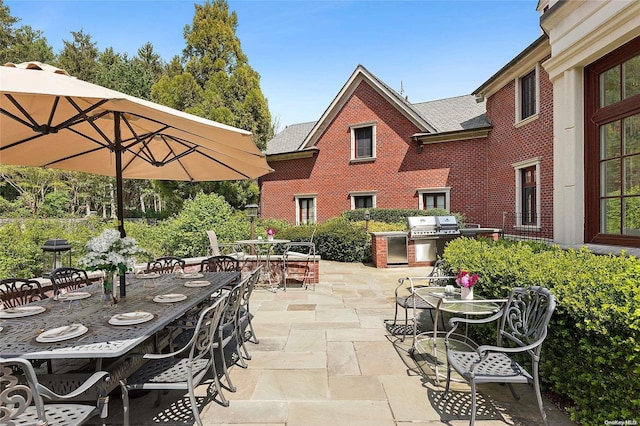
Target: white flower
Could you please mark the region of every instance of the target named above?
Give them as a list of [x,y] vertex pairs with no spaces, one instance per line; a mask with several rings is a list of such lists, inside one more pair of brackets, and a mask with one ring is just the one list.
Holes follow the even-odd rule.
[[88,270],[102,270],[106,271],[127,270],[132,270],[136,262],[135,254],[144,253],[138,246],[136,240],[130,237],[120,238],[119,230],[111,229],[106,229],[97,237],[90,239],[86,245],[86,255],[79,260],[80,264],[85,266]]

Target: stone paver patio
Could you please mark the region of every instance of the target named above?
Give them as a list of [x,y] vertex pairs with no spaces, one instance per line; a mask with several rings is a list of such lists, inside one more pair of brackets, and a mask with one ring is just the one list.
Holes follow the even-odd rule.
[[[260,343],[248,345],[252,357],[246,370],[234,365],[230,375],[238,390],[234,393],[224,393],[231,402],[229,407],[223,407],[206,398],[206,385],[197,389],[202,397],[201,417],[205,425],[281,425],[298,426],[329,425],[467,425],[470,417],[470,388],[464,384],[455,384],[448,400],[442,398],[443,384],[435,386],[433,372],[427,368],[422,369],[408,354],[411,338],[401,342],[387,331],[384,321],[394,318],[394,291],[399,277],[425,275],[429,271],[419,268],[396,268],[378,269],[366,265],[321,261],[320,282],[314,291],[295,288],[274,293],[261,289],[254,291],[251,304],[255,313],[254,324]],[[478,401],[480,408],[476,424],[489,426],[542,424],[532,387],[524,385],[515,386],[521,397],[519,401],[514,400],[506,386],[482,385]],[[155,407],[156,394],[151,393],[132,401],[132,425],[174,425],[193,424],[187,397],[172,392],[163,396],[159,406]],[[573,425],[566,415],[546,400],[545,405],[550,425]],[[111,397],[109,424],[121,424],[121,404],[117,394]]]

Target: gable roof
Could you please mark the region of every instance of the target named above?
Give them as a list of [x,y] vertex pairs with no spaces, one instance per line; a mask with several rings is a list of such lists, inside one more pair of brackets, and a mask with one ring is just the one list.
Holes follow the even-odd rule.
[[411,104],[397,92],[368,71],[364,66],[358,65],[355,70],[337,95],[318,121],[291,125],[287,127],[267,143],[266,155],[274,155],[311,150],[327,127],[341,110],[360,83],[366,82],[420,130],[413,136],[431,135],[491,127],[485,116],[486,108],[486,101],[478,102],[473,95],[467,95],[434,101]]

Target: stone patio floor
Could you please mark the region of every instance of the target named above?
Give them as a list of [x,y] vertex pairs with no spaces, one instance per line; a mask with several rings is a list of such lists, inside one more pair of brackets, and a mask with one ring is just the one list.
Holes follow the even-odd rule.
[[[320,261],[320,280],[315,289],[292,288],[274,293],[258,287],[251,298],[251,308],[255,315],[253,324],[260,343],[248,345],[251,356],[247,370],[234,365],[230,374],[237,391],[224,393],[231,402],[229,407],[224,407],[205,397],[207,384],[198,388],[201,417],[204,425],[285,425],[294,426],[335,425],[468,425],[470,417],[470,387],[457,382],[448,400],[442,398],[444,383],[436,386],[434,372],[409,356],[411,337],[402,342],[388,331],[385,321],[392,320],[394,312],[394,290],[400,277],[427,275],[429,269],[401,267],[381,269],[362,264]],[[515,385],[521,397],[517,402],[505,385],[479,385],[477,425],[488,426],[542,424],[533,389],[527,385]],[[181,425],[194,423],[187,397],[175,392],[162,395],[160,406],[155,406],[156,394],[150,393],[132,401],[131,424],[136,425]],[[545,408],[550,425],[574,425],[564,413],[545,399]],[[111,396],[108,424],[122,424],[121,403],[117,393]]]

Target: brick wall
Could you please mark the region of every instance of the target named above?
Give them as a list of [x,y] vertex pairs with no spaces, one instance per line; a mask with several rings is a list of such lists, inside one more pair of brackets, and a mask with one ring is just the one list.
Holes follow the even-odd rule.
[[[338,215],[343,211],[350,209],[350,191],[376,191],[376,208],[419,208],[417,188],[451,187],[451,211],[465,212],[469,222],[480,222],[485,216],[487,186],[485,170],[486,158],[486,139],[479,139],[426,145],[421,153],[417,153],[417,143],[409,137],[419,130],[392,105],[364,81],[358,87],[329,125],[316,144],[320,152],[313,158],[280,161],[269,163],[276,171],[261,178],[262,192],[262,214],[266,217],[282,219],[295,223],[295,194],[317,193],[317,216],[319,223]],[[376,122],[376,161],[350,164],[351,135],[349,126],[365,122]]]

